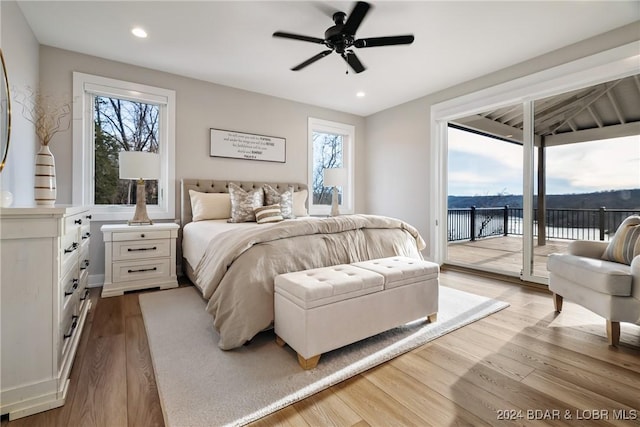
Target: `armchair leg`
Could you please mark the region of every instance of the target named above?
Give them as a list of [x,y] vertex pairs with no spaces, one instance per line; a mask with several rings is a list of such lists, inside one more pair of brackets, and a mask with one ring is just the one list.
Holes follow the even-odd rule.
[[608,341],[610,346],[618,346],[619,342],[620,334],[620,322],[615,322],[607,319],[606,324],[607,333]]
[[554,305],[555,311],[559,313],[562,310],[563,298],[561,295],[554,293],[553,295]]

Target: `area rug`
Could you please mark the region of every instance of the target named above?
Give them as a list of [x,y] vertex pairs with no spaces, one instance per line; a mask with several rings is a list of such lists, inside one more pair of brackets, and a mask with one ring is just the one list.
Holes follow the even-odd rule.
[[305,371],[300,368],[294,351],[290,347],[277,347],[272,330],[264,332],[254,338],[251,343],[233,351],[222,351],[217,346],[218,336],[213,328],[211,316],[205,311],[205,302],[193,286],[151,293],[141,294],[139,299],[147,334],[164,419],[167,426],[203,426],[244,425],[402,354],[427,342],[507,307],[507,303],[445,287],[440,288],[438,322],[431,324],[416,322],[322,355],[316,369]]

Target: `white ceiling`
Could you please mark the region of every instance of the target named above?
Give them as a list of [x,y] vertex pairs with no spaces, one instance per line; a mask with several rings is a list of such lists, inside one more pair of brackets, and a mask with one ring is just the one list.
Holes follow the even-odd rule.
[[[331,15],[340,9],[349,15],[354,3],[339,1],[194,1],[18,1],[19,5],[39,43],[234,87],[365,116],[506,67],[627,24],[640,19],[640,1],[494,1],[409,1],[376,1],[358,30],[356,38],[415,34],[413,45],[354,49],[367,70],[360,74],[346,73],[347,64],[335,53],[298,72],[289,69],[323,50],[325,46],[293,40],[273,38],[272,33],[277,30],[322,38],[325,30],[332,25]],[[137,39],[129,32],[134,25],[144,27],[150,36],[146,39]],[[359,90],[367,93],[363,99],[354,96]]]

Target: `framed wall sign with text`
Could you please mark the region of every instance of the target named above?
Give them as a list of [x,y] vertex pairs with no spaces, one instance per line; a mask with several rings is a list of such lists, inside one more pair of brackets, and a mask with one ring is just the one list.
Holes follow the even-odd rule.
[[277,162],[286,163],[286,139],[277,137],[210,128],[210,156],[218,157]]

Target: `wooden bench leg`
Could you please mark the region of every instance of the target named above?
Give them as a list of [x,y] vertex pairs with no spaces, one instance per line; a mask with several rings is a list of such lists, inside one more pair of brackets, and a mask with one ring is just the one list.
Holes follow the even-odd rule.
[[282,338],[277,335],[275,340],[277,345],[281,347],[285,346],[286,343],[285,342]]
[[619,342],[620,334],[620,322],[616,322],[609,320],[606,321],[606,326],[608,341],[610,346],[618,346]]
[[427,316],[429,324],[430,323],[435,323],[437,320],[437,313],[430,314],[432,315]]
[[312,369],[316,367],[318,363],[321,356],[322,355],[317,355],[310,358],[306,359],[299,354],[296,356],[298,357],[298,361],[301,367],[306,370]]
[[553,294],[554,306],[556,312],[560,313],[562,309],[563,299],[564,298],[560,295],[555,293]]

